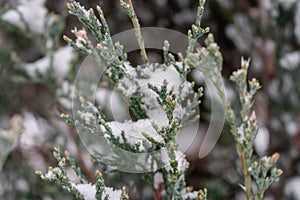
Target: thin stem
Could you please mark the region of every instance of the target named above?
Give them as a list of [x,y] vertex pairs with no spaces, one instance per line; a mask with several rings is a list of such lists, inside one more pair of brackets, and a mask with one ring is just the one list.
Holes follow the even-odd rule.
[[259,190],[258,198],[261,200],[263,200],[264,194],[264,190]]
[[252,185],[251,184],[251,177],[249,173],[247,171],[245,177],[246,178],[244,178],[246,190],[246,196],[247,200],[250,200],[251,198]]
[[246,192],[246,196],[247,200],[251,200],[252,186],[251,176],[248,170],[249,168],[246,163],[246,159],[244,155],[244,151],[242,147],[241,146],[237,146],[239,147],[237,148],[239,153],[239,156],[241,161],[244,177],[244,181]]
[[[81,168],[84,173],[89,179],[92,183],[95,183],[96,181],[96,179],[93,172],[90,170],[85,161],[84,158],[81,146],[78,142],[78,138],[77,134],[76,134],[74,129],[71,125],[67,124],[67,129],[68,133],[72,139],[75,145],[76,145],[77,151],[77,156],[80,168]],[[66,109],[61,105],[59,104],[58,103],[59,107],[59,111],[63,113],[67,113]]]
[[131,19],[134,27],[135,29],[136,36],[139,44],[139,46],[141,50],[141,55],[143,60],[145,64],[148,64],[148,60],[144,44],[144,41],[142,37],[140,29],[140,25],[136,14],[132,3],[132,0],[128,0],[128,4],[129,4],[132,15]]

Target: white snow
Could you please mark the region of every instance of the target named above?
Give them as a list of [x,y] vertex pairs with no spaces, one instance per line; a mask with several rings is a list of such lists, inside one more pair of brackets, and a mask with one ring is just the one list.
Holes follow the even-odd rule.
[[[144,74],[144,77],[139,77],[136,72],[136,70],[127,63],[125,63],[125,67],[131,77],[131,78],[124,77],[118,84],[118,88],[128,97],[129,97],[136,92],[140,93],[142,97],[142,101],[144,102],[146,109],[145,109],[148,116],[154,123],[160,127],[168,125],[168,120],[166,115],[159,104],[158,104],[156,99],[158,96],[154,91],[148,88],[148,84],[152,84],[160,89],[164,82],[164,81],[168,81],[167,89],[169,92],[172,88],[178,99],[179,98],[184,99],[188,93],[191,89],[191,83],[182,80],[179,73],[173,65],[168,66],[164,67],[151,65],[145,68],[140,69],[142,74]],[[178,104],[175,108],[176,112],[173,112],[177,115],[174,117],[181,117],[182,113],[182,107]],[[180,68],[182,67],[182,63],[179,62],[175,64]],[[181,94],[180,93],[180,87],[182,87]],[[122,85],[129,86],[126,88]]]
[[242,144],[242,143],[245,139],[245,135],[244,131],[245,133],[244,126],[243,124],[237,128],[238,139],[237,139],[240,144]]
[[299,44],[300,44],[300,2],[299,0],[297,4],[296,7],[297,5],[296,13],[294,17],[294,24],[295,22],[294,30],[294,34],[297,39]]
[[163,178],[162,173],[158,172],[156,174],[155,172],[154,178],[153,185],[156,190],[158,189],[160,184],[163,183]]
[[105,187],[105,189],[102,196],[102,198],[103,200],[105,196],[108,195],[109,195],[109,199],[112,200],[120,200],[122,193],[122,191],[120,190],[114,190],[113,188],[109,187]]
[[[135,122],[130,121],[124,122],[123,123],[114,121],[110,122],[107,123],[110,128],[111,128],[114,135],[121,138],[121,132],[123,131],[125,132],[125,136],[129,144],[134,145],[139,141],[144,141],[150,145],[150,144],[146,138],[142,135],[143,132],[147,134],[149,136],[153,137],[153,139],[159,142],[163,142],[163,138],[158,134],[157,134],[156,130],[152,127],[151,122],[149,119],[142,119]],[[122,139],[120,139],[120,142],[123,143]]]
[[295,200],[300,200],[300,189],[299,191],[300,185],[300,177],[298,176],[299,177],[295,177],[288,180],[285,185],[284,190],[285,197],[286,199],[291,198]]
[[170,123],[168,123],[168,119],[166,115],[164,110],[158,105],[156,105],[157,104],[155,101],[155,105],[157,106],[157,108],[155,108],[147,110],[147,114],[148,116],[151,120],[152,121],[157,125],[160,127],[165,126],[166,126]]
[[[175,151],[176,160],[178,161],[178,165],[177,170],[181,172],[184,172],[186,170],[187,164],[187,160],[185,159],[185,155],[180,151]],[[171,167],[169,161],[170,163],[170,159],[168,155],[166,154],[165,153],[162,157],[162,161],[166,164],[166,168],[167,170],[171,170]]]
[[32,147],[40,145],[42,145],[49,134],[47,133],[50,131],[50,127],[48,123],[44,119],[37,117],[35,117],[32,113],[26,112],[23,114],[24,118],[24,131],[21,135],[20,142],[21,147],[23,146],[28,147]]
[[[96,194],[96,189],[95,185],[93,185],[89,183],[85,184],[74,184],[74,187],[83,195],[85,200],[96,200],[95,196]],[[110,200],[120,200],[122,193],[122,191],[120,190],[114,190],[113,188],[109,187],[105,187],[104,192],[103,190],[102,198],[100,199],[105,199],[105,196],[108,195]]]
[[95,196],[96,194],[96,189],[95,185],[89,184],[78,184],[74,186],[84,197],[85,200],[96,200]]
[[[54,52],[53,60],[53,64],[54,76],[59,84],[63,79],[66,76],[69,71],[70,67],[70,63],[74,56],[72,48],[68,46],[66,46],[61,48]],[[25,65],[25,69],[31,77],[35,77],[39,75],[45,76],[48,71],[50,67],[50,56],[48,55],[32,63],[28,63]]]
[[226,35],[230,38],[235,45],[239,50],[239,51],[247,53],[248,52],[251,50],[251,47],[254,42],[254,38],[253,33],[250,26],[245,26],[245,24],[250,24],[249,20],[248,19],[245,15],[241,14],[235,14],[234,17],[234,24],[227,26],[225,30]]
[[271,99],[278,100],[280,96],[279,95],[279,91],[278,93],[280,83],[279,82],[277,79],[273,79],[269,85],[267,90],[268,90],[269,95],[273,98]]
[[[119,86],[119,88],[125,92],[129,96],[135,92],[137,87],[136,88],[135,82],[141,87],[140,91],[141,93],[145,93],[146,97],[144,100],[149,101],[150,101],[149,104],[151,104],[154,96],[155,94],[152,90],[148,89],[148,83],[150,83],[155,86],[159,87],[163,85],[164,80],[167,80],[169,84],[168,85],[168,90],[170,90],[173,86],[174,88],[174,92],[179,95],[179,87],[183,84],[183,96],[187,94],[186,93],[191,84],[187,82],[187,81],[183,83],[181,79],[179,74],[173,65],[168,66],[164,68],[162,66],[156,67],[152,65],[151,65],[144,69],[142,69],[142,73],[145,74],[146,78],[137,77],[137,75],[135,71],[132,67],[127,64],[126,69],[129,73],[134,79],[133,81],[126,79],[128,78],[124,78],[120,81]],[[130,89],[129,90],[122,87],[123,82],[124,83],[128,85]],[[180,68],[181,64],[182,63],[176,63]],[[150,97],[150,99],[147,98]]]
[[26,28],[26,24],[27,24],[29,29],[34,33],[41,34],[44,32],[44,27],[46,23],[46,18],[47,10],[44,5],[45,1],[46,0],[20,0],[20,2],[16,9],[17,10],[11,9],[6,12],[1,16],[3,20],[8,22],[22,29]]
[[282,120],[284,124],[285,128],[287,132],[291,137],[295,136],[295,134],[297,134],[298,127],[298,123],[293,119],[292,118],[290,114],[288,113],[282,113]]
[[[295,68],[299,68],[300,64],[300,51],[293,51],[295,52],[291,52],[286,54],[281,58],[279,62],[281,67],[288,70],[294,70]],[[299,28],[300,30],[300,27]]]
[[74,85],[67,81],[63,81],[60,85],[59,83],[59,87],[56,91],[57,96],[59,96],[59,102],[67,109],[71,109],[72,107],[72,97],[74,90]]
[[186,191],[185,189],[182,193],[181,191],[181,196],[183,200],[188,199],[197,199],[198,193],[198,191],[190,192],[186,192]]
[[268,130],[265,126],[261,125],[260,124],[259,129],[256,138],[254,141],[254,146],[257,153],[261,156],[265,155],[266,152],[268,148],[270,137],[269,131]]
[[55,178],[56,174],[61,174],[61,169],[57,167],[56,167],[52,169],[49,169],[47,173],[45,175],[46,178],[51,180]]
[[189,9],[186,9],[182,10],[183,11],[177,13],[173,18],[176,24],[180,25],[187,24],[191,24],[195,19],[195,14]]
[[282,7],[287,10],[291,9],[291,7],[295,5],[295,3],[299,0],[278,0]]
[[232,9],[232,8],[234,4],[234,2],[233,1],[223,0],[217,0],[217,2],[221,5],[223,6],[221,7],[224,7],[228,9]]

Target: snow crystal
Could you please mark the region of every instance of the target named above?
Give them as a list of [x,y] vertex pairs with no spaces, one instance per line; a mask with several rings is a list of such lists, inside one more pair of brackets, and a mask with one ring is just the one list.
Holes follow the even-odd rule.
[[28,25],[30,30],[34,33],[42,34],[44,31],[44,26],[46,22],[46,18],[47,10],[44,5],[45,1],[46,0],[20,0],[20,5],[17,6],[16,10],[11,9],[6,12],[2,15],[2,19],[18,27],[23,29]]

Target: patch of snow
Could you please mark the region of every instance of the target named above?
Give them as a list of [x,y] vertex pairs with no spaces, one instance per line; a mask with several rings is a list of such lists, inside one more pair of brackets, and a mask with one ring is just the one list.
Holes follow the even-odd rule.
[[263,156],[266,152],[267,151],[270,138],[270,135],[268,129],[264,126],[261,125],[259,128],[256,138],[254,141],[254,145],[255,149],[258,154],[258,155]]
[[[295,52],[288,53],[283,56],[280,60],[279,62],[281,67],[285,69],[290,70],[290,71],[295,69],[298,68],[299,68],[300,64],[300,51],[293,51]],[[300,30],[300,27],[299,28]]]
[[49,134],[47,133],[50,131],[50,127],[46,120],[34,116],[32,113],[27,112],[23,114],[24,118],[24,132],[21,134],[20,143],[21,146],[30,147],[38,146],[43,144]]
[[192,199],[197,199],[198,195],[198,191],[190,192],[185,191],[187,190],[183,190],[183,192],[181,192],[181,196],[183,200]]
[[[176,158],[175,158],[178,162],[177,170],[181,172],[184,172],[186,170],[187,164],[187,160],[185,159],[185,155],[180,151],[175,151],[175,154]],[[166,162],[166,168],[167,170],[171,170],[171,167],[169,161],[170,163],[170,159],[168,155],[163,155],[162,160],[165,164]]]
[[181,25],[185,24],[189,24],[193,22],[195,17],[193,11],[192,13],[190,9],[185,9],[187,10],[184,10],[176,14],[175,15],[173,18],[176,24]]
[[292,136],[295,136],[297,133],[298,127],[298,123],[294,121],[289,121],[288,123],[287,121],[286,127],[287,133]]
[[292,118],[290,114],[288,113],[283,113],[282,115],[282,119],[284,123],[285,128],[287,132],[290,136],[294,136],[297,132],[298,128],[298,123],[293,119]]
[[61,174],[61,169],[57,167],[56,167],[52,169],[49,169],[48,171],[45,175],[46,178],[50,180],[54,179],[56,175],[57,174]]
[[156,174],[155,172],[153,185],[155,189],[158,189],[160,184],[164,182],[163,179],[162,173],[158,172]]
[[288,180],[285,185],[284,190],[284,194],[286,199],[291,199],[291,198],[295,200],[300,200],[300,189],[299,191],[300,185],[300,177],[298,176],[299,177],[295,177]]
[[245,26],[245,24],[250,24],[249,20],[248,19],[245,15],[241,14],[238,14],[234,15],[234,24],[230,25],[226,27],[225,32],[228,38],[232,39],[231,40],[240,51],[243,52],[247,53],[247,52],[251,51],[252,43],[253,45],[254,38],[252,30],[250,26]]
[[279,94],[278,90],[279,92],[279,84],[280,84],[278,80],[277,79],[273,79],[270,84],[269,83],[268,90],[267,88],[269,94],[273,100],[278,100],[280,98]]
[[113,188],[109,187],[105,187],[105,189],[102,196],[102,199],[104,199],[106,195],[109,195],[109,199],[112,200],[120,200],[122,193],[122,191],[120,190],[114,190]]
[[68,74],[70,67],[70,63],[74,57],[73,49],[71,47],[67,46],[66,46],[64,47],[63,47],[54,52],[54,61],[53,65],[54,69],[54,77],[56,77],[59,81],[57,82],[61,82],[64,77]]
[[296,38],[297,39],[299,44],[300,44],[300,2],[299,0],[296,6],[297,6],[296,12],[294,18],[294,24],[295,22],[294,30],[294,34]]
[[89,184],[78,184],[74,186],[84,197],[85,200],[96,200],[95,196],[96,194],[96,189],[95,185]]
[[[88,183],[84,184],[76,184],[72,183],[72,184],[83,196],[85,200],[96,200],[96,186],[92,184]],[[109,187],[105,187],[102,195],[101,199],[104,200],[107,195],[108,195],[110,200],[120,200],[122,193],[122,191],[120,190],[114,190],[113,188]]]
[[[162,8],[164,8],[165,5],[166,7],[167,1],[168,0],[155,0],[156,5],[157,5]],[[184,0],[183,2],[185,2]]]
[[[144,141],[150,145],[150,144],[147,139],[143,136],[143,132],[154,139],[155,140],[159,142],[163,142],[163,138],[156,131],[152,126],[151,121],[148,119],[142,119],[135,122],[129,121],[123,123],[114,121],[110,122],[107,123],[110,128],[111,128],[114,135],[121,138],[121,132],[124,131],[128,143],[134,146],[137,142],[141,140]],[[123,140],[119,142],[123,143]]]
[[16,9],[17,10],[11,9],[6,12],[1,16],[3,20],[8,22],[22,29],[24,29],[28,24],[28,28],[34,33],[40,34],[44,33],[44,27],[46,23],[46,18],[47,10],[44,5],[45,4],[45,0],[20,0],[20,4],[19,4]]
[[[62,82],[64,77],[68,74],[70,67],[70,63],[74,56],[72,48],[68,46],[66,46],[61,48],[54,52],[53,60],[53,64],[54,76],[56,79],[58,83]],[[28,63],[25,65],[25,69],[31,77],[35,77],[39,75],[43,76],[47,76],[46,75],[50,67],[50,56],[48,55],[32,63]]]
[[298,0],[278,0],[281,6],[286,10],[292,9],[290,8],[293,7]]
[[238,139],[237,137],[237,139],[240,144],[242,144],[245,139],[245,134],[244,125],[243,124],[237,128]]

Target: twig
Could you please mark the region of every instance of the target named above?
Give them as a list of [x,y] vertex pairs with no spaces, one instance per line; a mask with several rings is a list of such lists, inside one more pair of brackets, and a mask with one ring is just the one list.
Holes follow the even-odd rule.
[[[84,173],[89,178],[92,183],[95,183],[96,181],[96,179],[93,172],[88,168],[84,160],[83,154],[80,145],[77,141],[77,135],[74,130],[74,129],[71,125],[67,124],[67,129],[68,133],[73,140],[76,145],[77,149],[77,156],[80,167]],[[61,112],[66,114],[67,113],[65,108],[64,107],[60,105],[59,108],[59,109]]]
[[[132,21],[135,31],[135,32],[139,46],[141,50],[141,55],[143,60],[145,64],[148,64],[148,60],[144,44],[144,42],[140,29],[140,25],[136,14],[132,3],[132,0],[128,0],[128,3],[130,11],[130,18]],[[125,1],[121,0],[121,6],[123,2]]]

